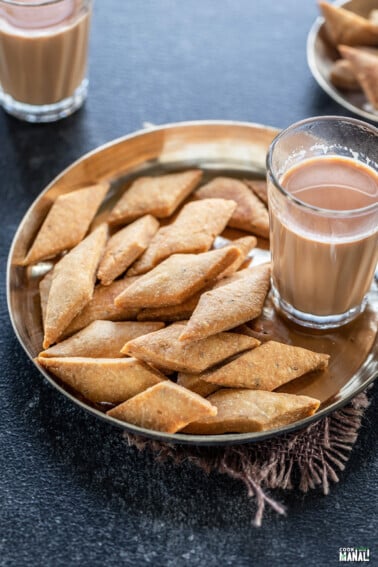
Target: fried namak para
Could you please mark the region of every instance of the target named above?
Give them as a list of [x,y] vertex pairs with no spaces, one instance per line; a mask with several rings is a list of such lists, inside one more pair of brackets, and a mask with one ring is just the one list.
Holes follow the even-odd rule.
[[76,317],[72,321],[68,327],[63,332],[62,337],[65,338],[86,327],[95,320],[124,321],[136,319],[138,309],[128,307],[116,306],[114,303],[115,298],[129,287],[133,283],[139,279],[136,277],[124,277],[123,279],[115,281],[108,286],[98,285],[95,287],[92,299]]
[[268,199],[267,182],[264,180],[249,180],[245,179],[244,182],[250,190],[252,190],[255,195],[267,206],[268,204]]
[[220,333],[214,336],[186,345],[178,339],[184,327],[184,323],[177,323],[167,327],[132,340],[126,343],[120,352],[142,360],[152,365],[167,368],[176,371],[194,373],[199,373],[236,354],[254,348],[261,343],[257,340],[249,336],[233,333]]
[[126,224],[146,214],[150,214],[158,218],[165,218],[170,216],[176,209],[196,187],[202,178],[202,171],[197,169],[178,173],[174,173],[152,177],[141,177],[132,183],[131,187],[126,190],[111,212],[108,221],[111,225]]
[[358,49],[339,44],[339,50],[343,56],[351,65],[354,73],[367,98],[374,108],[378,110],[378,56],[375,54],[362,49]]
[[357,79],[351,64],[348,60],[344,59],[339,59],[333,63],[330,72],[330,79],[333,85],[340,89],[353,91],[361,89],[361,85]]
[[82,357],[105,358],[120,358],[124,356],[121,352],[121,348],[125,345],[125,343],[143,335],[156,331],[164,327],[164,323],[156,322],[136,322],[132,321],[120,322],[114,322],[103,320],[96,320],[74,335],[59,343],[40,353],[38,357]]
[[145,252],[128,271],[128,275],[136,275],[145,273],[173,254],[180,253],[198,253],[205,252],[210,249],[215,237],[223,231],[235,209],[236,205],[234,201],[222,199],[213,200],[209,199],[201,202],[196,201],[186,204],[182,209],[173,223],[159,229]]
[[204,290],[202,288],[201,290],[183,302],[177,305],[167,306],[152,308],[147,308],[143,309],[138,313],[137,318],[138,321],[154,321],[175,322],[189,319],[197,305]]
[[83,239],[100,205],[109,189],[109,184],[105,183],[98,184],[64,194],[58,197],[53,204],[38,233],[23,263],[25,265],[36,263],[42,260],[55,256],[63,251],[72,249],[75,246]]
[[145,215],[114,234],[109,240],[99,267],[97,276],[103,285],[109,285],[129,267],[146,249],[159,227],[158,221],[150,215]]
[[133,284],[115,299],[115,306],[120,307],[140,308],[176,305],[181,303],[211,282],[240,256],[240,250],[236,247],[232,247],[216,250],[196,255],[192,254],[174,254],[165,260],[151,271],[139,277],[138,281]]
[[253,236],[245,236],[247,237],[242,237],[231,242],[222,248],[224,248],[227,246],[236,246],[241,251],[240,257],[236,259],[234,263],[229,266],[225,271],[218,275],[218,279],[220,279],[231,276],[233,274],[240,268],[245,261],[249,253],[252,249],[256,247],[257,243],[257,239]]
[[305,396],[271,392],[240,389],[222,389],[210,395],[207,399],[218,411],[216,416],[203,419],[192,423],[184,429],[182,433],[199,434],[247,433],[251,432],[265,431],[281,427],[313,415],[321,403],[316,399]]
[[46,308],[43,348],[45,349],[56,342],[74,318],[92,298],[94,289],[96,272],[108,237],[108,228],[106,224],[102,224],[74,248],[55,265]]
[[45,322],[46,314],[48,299],[49,294],[53,278],[53,268],[40,280],[39,285],[40,300],[41,310],[41,314],[43,326],[44,328]]
[[87,399],[93,402],[106,402],[116,404],[123,402],[142,392],[148,388],[163,381],[167,378],[157,370],[150,367],[144,363],[132,358],[116,358],[56,357],[58,358],[38,357],[37,361],[42,367],[56,376],[66,384],[83,395]]
[[168,380],[149,388],[140,394],[120,405],[108,411],[107,414],[117,419],[145,428],[161,432],[174,433],[178,431],[193,421],[201,420],[207,417],[216,415],[216,408],[209,402],[200,396]]
[[195,341],[235,327],[257,317],[261,314],[266,296],[270,285],[270,264],[263,264],[252,268],[248,268],[231,276],[229,284],[226,278],[220,281],[218,286],[202,294],[197,306],[186,327],[180,337],[181,341]]
[[236,179],[225,177],[217,177],[196,191],[194,196],[200,199],[217,198],[229,199],[234,201],[238,204],[228,222],[228,226],[254,233],[265,238],[269,238],[269,217],[267,209],[260,199],[254,195],[242,181]]
[[193,374],[180,372],[177,377],[177,384],[182,386],[206,398],[207,397],[221,388],[222,387],[205,381],[201,378],[203,374]]
[[378,45],[378,25],[371,21],[349,10],[322,1],[318,3],[325,20],[325,26],[328,37],[336,48],[339,44],[352,45],[350,46],[369,45],[374,46]]
[[303,348],[272,341],[268,341],[252,351],[246,352],[230,362],[214,370],[204,373],[201,377],[204,381],[221,386],[235,388],[245,388],[257,390],[271,391],[286,383],[311,371],[323,370],[328,366],[329,354],[314,352]]

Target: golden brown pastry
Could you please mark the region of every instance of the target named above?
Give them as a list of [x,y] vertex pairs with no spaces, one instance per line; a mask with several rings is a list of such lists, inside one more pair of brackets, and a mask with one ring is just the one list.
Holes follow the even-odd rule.
[[124,403],[107,412],[112,417],[145,428],[170,433],[175,433],[192,421],[203,419],[207,417],[216,415],[216,408],[203,398],[192,392],[174,383],[167,380],[152,387]]
[[164,375],[140,361],[130,358],[94,358],[76,357],[56,358],[40,357],[36,360],[41,366],[56,376],[66,384],[93,402],[105,402],[117,404],[129,399],[150,387],[161,382],[166,379]]
[[311,371],[324,370],[328,365],[329,355],[315,352],[302,348],[273,341],[269,341],[253,350],[246,352],[230,362],[214,370],[203,373],[201,377],[204,381],[221,386],[235,388],[246,388],[258,390],[272,391],[282,385]]
[[253,268],[249,268],[237,273],[229,279],[231,283],[227,283],[227,278],[221,280],[220,285],[207,292],[203,293],[196,308],[180,338],[184,341],[195,341],[215,334],[222,331],[232,329],[246,322],[259,316],[262,310],[266,296],[268,292],[270,283],[270,264],[263,264]]
[[184,429],[183,433],[202,434],[244,433],[271,430],[298,421],[314,414],[319,406],[320,402],[313,398],[305,396],[280,393],[239,389],[222,389],[209,396],[207,400],[219,410],[214,417],[209,417],[192,423]]
[[217,177],[196,191],[195,196],[200,199],[217,198],[229,199],[236,202],[237,206],[228,222],[228,226],[251,232],[266,238],[269,238],[269,217],[268,212],[264,204],[248,189],[244,183],[236,179],[224,177]]
[[96,273],[106,242],[108,234],[108,228],[106,224],[102,224],[59,261],[55,266],[46,308],[43,348],[45,349],[56,342],[73,319],[85,306],[91,299],[93,295]]
[[245,261],[250,251],[255,247],[257,243],[257,239],[253,236],[247,236],[235,240],[230,242],[227,246],[236,246],[240,250],[240,254],[239,258],[217,277],[220,279],[231,276],[233,274],[240,268]]
[[156,322],[136,322],[132,321],[120,322],[114,322],[102,320],[96,320],[80,331],[67,339],[59,343],[40,353],[38,357],[82,357],[105,358],[122,358],[121,348],[125,345],[125,343],[143,335],[156,331],[164,327],[164,323]]
[[369,101],[375,109],[378,109],[378,57],[374,54],[362,49],[353,48],[343,45],[339,45],[339,49],[344,58],[350,62],[354,73]]
[[268,199],[267,182],[264,180],[249,180],[245,179],[244,182],[257,196],[267,207],[268,205]]
[[202,396],[203,397],[207,397],[211,394],[220,389],[222,387],[202,380],[202,374],[194,374],[179,372],[177,379],[177,384],[178,384]]
[[49,294],[53,277],[53,269],[51,269],[41,280],[39,283],[40,300],[41,308],[41,313],[43,326],[44,328],[45,322],[46,312]]
[[109,240],[99,267],[97,276],[103,285],[109,285],[119,276],[145,251],[154,235],[159,227],[158,221],[149,214],[137,220],[114,234]]
[[94,290],[93,296],[90,302],[84,308],[72,321],[68,327],[64,331],[62,337],[67,337],[86,327],[92,322],[96,320],[121,321],[133,320],[137,317],[138,309],[130,307],[125,308],[114,305],[114,301],[117,296],[139,278],[126,277],[121,280],[117,280],[108,286],[97,285]]
[[174,254],[165,260],[151,271],[139,277],[137,281],[115,299],[115,306],[121,307],[145,308],[180,304],[212,281],[241,255],[239,249],[235,247],[228,247],[223,249],[215,250],[196,255],[192,254]]
[[369,45],[373,46],[378,45],[378,26],[371,21],[351,11],[338,6],[321,1],[319,5],[325,20],[325,26],[328,37],[335,47],[340,44],[349,45]]
[[209,287],[206,287],[188,298],[188,299],[177,305],[167,306],[152,308],[147,308],[140,310],[137,316],[137,321],[157,321],[172,322],[181,321],[189,319],[197,305],[202,293]]
[[123,195],[111,212],[108,221],[111,224],[126,224],[146,214],[150,214],[158,218],[165,218],[171,215],[176,209],[195,188],[202,178],[202,171],[196,169],[178,173],[174,173],[152,177],[141,177],[134,181],[131,186]]
[[207,200],[200,202],[191,202],[185,205],[172,224],[160,228],[145,252],[129,270],[128,275],[132,276],[145,273],[154,268],[157,264],[175,253],[200,253],[209,250],[216,236],[222,232],[231,216],[236,206],[235,202],[218,198],[217,201]]
[[167,327],[132,340],[125,345],[120,352],[135,357],[155,366],[167,368],[176,371],[195,373],[199,373],[236,354],[254,348],[261,343],[257,340],[249,336],[233,333],[220,333],[214,336],[188,344],[179,341],[179,337],[184,327],[184,323],[177,323]]
[[36,237],[23,263],[25,265],[32,264],[54,256],[65,250],[71,249],[81,241],[87,232],[90,224],[94,217],[109,188],[109,184],[104,183],[100,183],[59,196],[53,204]]
[[330,79],[334,86],[341,89],[346,90],[360,90],[361,87],[358,81],[354,72],[351,64],[348,60],[344,59],[339,59],[333,63],[330,73]]

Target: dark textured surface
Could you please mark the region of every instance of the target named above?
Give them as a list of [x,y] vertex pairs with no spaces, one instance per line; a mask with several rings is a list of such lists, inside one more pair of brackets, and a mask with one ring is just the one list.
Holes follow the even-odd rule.
[[295,494],[278,495],[290,510],[286,519],[269,512],[261,529],[251,528],[251,508],[242,485],[220,475],[207,476],[189,464],[179,468],[155,463],[151,456],[127,447],[117,431],[74,407],[44,382],[18,344],[7,317],[4,286],[5,264],[10,241],[26,209],[49,180],[77,157],[98,145],[141,127],[143,120],[158,123],[191,119],[219,118],[256,121],[282,127],[309,115],[346,113],[325,96],[312,80],[305,61],[305,37],[316,14],[315,2],[242,0],[97,0],[91,46],[91,93],[85,108],[60,124],[30,127],[0,113],[1,212],[0,235],[2,281],[0,303],[1,395],[0,468],[0,566],[75,566],[134,565],[268,567],[286,565],[326,566],[338,564],[338,546],[370,546],[372,565],[378,564],[376,483],[378,477],[377,438],[377,400],[368,410],[361,434],[346,470],[327,498],[317,491],[307,495]]

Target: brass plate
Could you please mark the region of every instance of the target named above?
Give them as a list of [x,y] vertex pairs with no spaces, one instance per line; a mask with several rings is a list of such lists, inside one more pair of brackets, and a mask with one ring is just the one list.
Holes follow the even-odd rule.
[[[339,89],[333,85],[329,78],[332,64],[340,57],[335,48],[328,43],[325,37],[324,30],[324,17],[318,17],[315,21],[309,33],[307,41],[307,60],[312,74],[321,88],[339,104],[352,112],[372,121],[378,122],[378,110],[376,110],[368,102],[365,95],[362,91],[344,91]],[[334,3],[365,17],[369,15],[370,11],[377,8],[377,0],[349,0]]]
[[[261,125],[231,122],[189,122],[170,125],[136,133],[114,141],[91,152],[75,162],[50,183],[28,210],[17,231],[9,254],[7,278],[8,306],[14,330],[21,344],[31,359],[39,353],[42,340],[42,327],[38,291],[39,278],[52,266],[43,262],[29,269],[19,266],[52,202],[58,195],[99,180],[110,180],[112,190],[96,218],[98,223],[117,197],[121,186],[141,174],[159,173],[191,167],[201,167],[205,172],[205,180],[224,173],[243,178],[263,177],[265,173],[265,156],[270,143],[278,131]],[[330,353],[332,358],[329,370],[323,374],[316,374],[294,381],[280,390],[310,395],[320,399],[322,403],[316,415],[280,429],[257,433],[197,436],[193,435],[159,433],[121,422],[106,415],[99,406],[94,406],[66,389],[57,379],[36,365],[41,374],[56,388],[73,402],[96,416],[129,432],[169,442],[199,445],[220,445],[256,441],[301,428],[345,404],[373,380],[378,370],[378,340],[377,336],[378,294],[375,284],[370,294],[369,306],[360,318],[340,331],[325,334],[319,333],[311,334],[292,326],[276,316],[268,301],[259,325],[261,332],[269,335],[274,328],[274,335],[299,345]],[[261,247],[253,251],[253,264],[266,259],[269,253]]]

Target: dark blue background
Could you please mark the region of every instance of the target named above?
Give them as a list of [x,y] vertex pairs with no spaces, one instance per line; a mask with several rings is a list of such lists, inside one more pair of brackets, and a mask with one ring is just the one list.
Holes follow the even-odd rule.
[[[377,401],[370,407],[349,465],[327,498],[317,491],[310,494],[278,495],[290,509],[286,519],[268,511],[262,529],[251,528],[252,511],[243,486],[215,473],[208,477],[189,464],[179,467],[156,464],[150,454],[141,454],[124,443],[118,431],[74,407],[44,381],[25,356],[14,335],[7,317],[4,288],[1,284],[0,323],[1,374],[0,487],[0,566],[76,566],[129,565],[268,567],[278,565],[328,566],[338,564],[338,547],[370,545],[372,565],[377,564],[377,495],[378,460],[376,454]],[[86,106],[74,116],[54,125],[29,126],[0,113],[1,268],[3,272],[11,239],[28,206],[51,179],[75,159],[96,146],[141,127],[143,120],[158,124],[193,119],[229,119],[254,121],[281,127],[313,114],[346,114],[316,86],[307,67],[305,53],[306,35],[317,13],[316,2],[239,0],[96,0],[91,44],[90,93]]]

